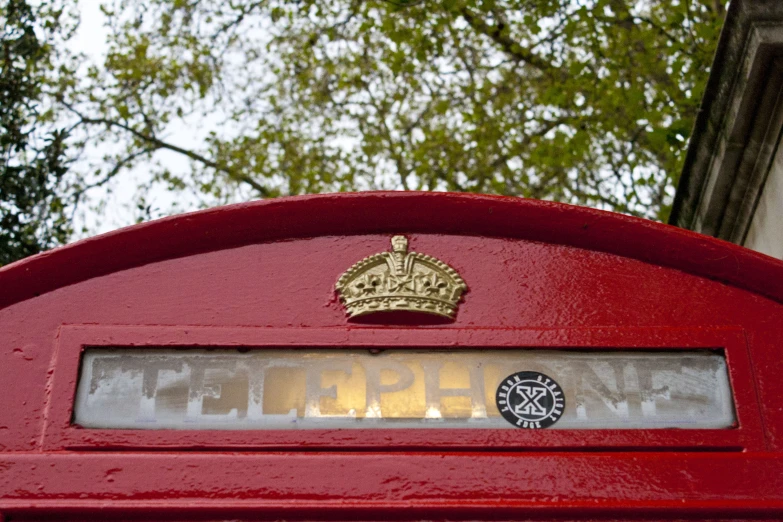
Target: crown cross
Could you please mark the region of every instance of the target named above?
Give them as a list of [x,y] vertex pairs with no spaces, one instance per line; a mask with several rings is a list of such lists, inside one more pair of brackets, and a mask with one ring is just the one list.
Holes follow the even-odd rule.
[[415,252],[408,252],[408,239],[403,236],[395,236],[391,239],[392,251],[379,253],[363,259],[352,266],[339,279],[336,288],[350,318],[377,312],[398,310],[428,313],[453,319],[460,297],[467,289],[467,285],[453,268],[433,257]]

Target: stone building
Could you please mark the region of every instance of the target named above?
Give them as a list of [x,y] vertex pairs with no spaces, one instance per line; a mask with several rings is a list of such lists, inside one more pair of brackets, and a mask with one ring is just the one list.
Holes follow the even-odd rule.
[[694,128],[670,219],[671,224],[730,241],[783,260],[783,149],[780,145],[783,132],[783,0],[732,0],[718,47],[698,118]]

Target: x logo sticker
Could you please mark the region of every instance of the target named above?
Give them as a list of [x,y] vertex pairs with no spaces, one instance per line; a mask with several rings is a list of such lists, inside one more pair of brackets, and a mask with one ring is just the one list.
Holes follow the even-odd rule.
[[515,407],[515,413],[523,415],[533,415],[538,416],[545,415],[547,412],[545,407],[541,404],[541,400],[545,398],[546,394],[546,389],[542,387],[522,386],[518,386],[516,390],[522,398],[522,402]]

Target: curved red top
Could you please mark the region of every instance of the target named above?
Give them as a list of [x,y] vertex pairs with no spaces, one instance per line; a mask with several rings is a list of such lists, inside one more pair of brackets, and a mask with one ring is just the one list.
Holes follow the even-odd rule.
[[623,256],[721,281],[783,302],[783,262],[730,243],[667,225],[614,213],[564,204],[507,197],[467,194],[419,192],[365,192],[302,196],[244,203],[175,216],[129,227],[91,238],[19,261],[0,269],[0,308],[84,280],[158,261],[251,244],[292,238],[379,233],[433,233],[503,237],[566,245]]

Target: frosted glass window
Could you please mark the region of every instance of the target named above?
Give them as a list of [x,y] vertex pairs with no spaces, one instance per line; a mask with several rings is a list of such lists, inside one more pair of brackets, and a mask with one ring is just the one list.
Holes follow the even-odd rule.
[[721,354],[705,351],[652,352],[648,351],[480,350],[389,350],[378,353],[355,349],[305,350],[224,350],[95,348],[84,352],[74,411],[74,423],[90,428],[201,430],[205,429],[462,428],[517,429],[500,414],[496,392],[507,377],[518,372],[539,372],[556,381],[564,395],[564,408],[558,420],[547,429],[731,428],[736,421],[725,360]]

